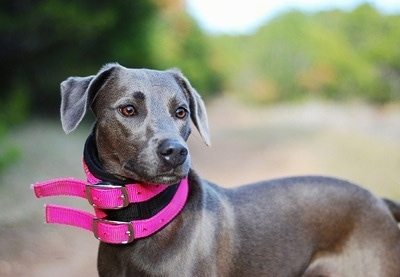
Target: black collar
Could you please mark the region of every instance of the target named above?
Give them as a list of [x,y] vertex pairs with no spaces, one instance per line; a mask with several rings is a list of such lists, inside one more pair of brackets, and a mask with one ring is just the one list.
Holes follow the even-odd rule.
[[94,134],[94,130],[88,137],[84,145],[83,158],[90,172],[97,178],[103,181],[112,183],[114,184],[123,185],[136,182],[134,180],[128,179],[123,180],[104,170],[101,164],[98,156],[98,152]]

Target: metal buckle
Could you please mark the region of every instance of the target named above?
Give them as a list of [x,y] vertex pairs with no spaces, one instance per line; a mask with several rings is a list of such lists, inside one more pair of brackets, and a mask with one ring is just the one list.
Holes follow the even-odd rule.
[[[93,184],[87,184],[85,188],[85,191],[86,197],[90,205],[94,207],[108,209],[120,209],[126,207],[130,204],[129,195],[127,190],[126,187],[118,185],[113,185],[106,183],[101,182],[103,183]],[[92,187],[94,189],[98,188],[105,189],[119,189],[121,192],[120,200],[121,198],[123,201],[122,205],[121,205],[114,207],[102,207],[94,203],[93,197],[91,193],[91,192]]]
[[102,242],[115,244],[115,242],[109,242],[102,239],[99,235],[98,226],[99,222],[100,222],[112,225],[123,225],[127,226],[126,236],[128,237],[128,240],[120,242],[122,244],[126,244],[130,243],[134,241],[134,230],[132,222],[125,222],[108,220],[99,218],[94,218],[92,224],[92,230],[95,237],[97,239]]

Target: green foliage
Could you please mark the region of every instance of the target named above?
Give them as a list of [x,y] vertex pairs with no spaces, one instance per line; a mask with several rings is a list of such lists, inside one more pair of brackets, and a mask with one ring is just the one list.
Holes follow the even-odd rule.
[[333,99],[347,99],[360,98],[375,103],[383,103],[400,100],[400,53],[397,48],[400,37],[400,16],[383,16],[369,5],[365,4],[348,13],[336,10],[308,15],[298,11],[292,11],[278,17],[261,28],[254,35],[233,37],[222,36],[214,38],[215,51],[222,61],[218,61],[217,70],[224,79],[224,88],[230,93],[239,95],[243,98],[262,103],[284,100],[293,100],[310,97],[323,97]]
[[8,132],[15,126],[25,121],[28,115],[28,103],[26,95],[29,94],[26,86],[22,80],[12,89],[9,97],[1,102],[0,107],[1,112],[0,113],[0,175],[2,171],[14,162],[20,157],[20,153],[18,148],[8,137]]
[[20,153],[18,147],[10,142],[7,138],[7,127],[2,123],[0,123],[0,176],[4,170],[13,163],[20,157]]

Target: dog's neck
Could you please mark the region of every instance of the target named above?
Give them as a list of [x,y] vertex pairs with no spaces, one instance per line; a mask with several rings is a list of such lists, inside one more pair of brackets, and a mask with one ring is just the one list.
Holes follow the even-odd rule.
[[[117,209],[103,210],[107,215],[108,220],[129,222],[135,220],[139,220],[151,218],[167,206],[170,202],[178,189],[179,183],[177,183],[160,192],[147,201],[138,203],[132,203],[121,209]],[[108,172],[102,167],[98,154],[94,136],[92,132],[87,139],[85,144],[83,157],[84,163],[84,169],[87,176],[88,182],[94,185],[100,183],[103,185],[119,185],[124,186],[129,184],[139,186],[149,186],[149,184],[142,184],[130,179],[122,179]]]

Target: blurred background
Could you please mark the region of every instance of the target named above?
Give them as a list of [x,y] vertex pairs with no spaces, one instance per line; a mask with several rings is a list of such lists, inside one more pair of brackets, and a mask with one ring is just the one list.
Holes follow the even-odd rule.
[[213,147],[206,148],[196,132],[189,141],[193,167],[205,178],[227,187],[264,179],[292,175],[319,174],[335,176],[353,181],[381,196],[400,200],[400,1],[270,1],[176,0],[92,1],[14,0],[0,2],[0,60],[1,64],[0,139],[0,203],[3,208],[0,214],[0,276],[96,276],[97,241],[87,232],[64,226],[43,225],[42,205],[48,202],[88,208],[86,202],[73,199],[58,199],[36,200],[29,187],[31,183],[58,177],[84,178],[80,162],[84,142],[93,120],[90,116],[75,132],[67,136],[63,133],[59,122],[60,82],[71,76],[86,76],[95,74],[104,63],[117,62],[127,67],[163,69],[179,67],[207,102]]

